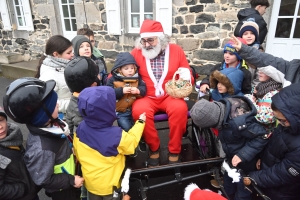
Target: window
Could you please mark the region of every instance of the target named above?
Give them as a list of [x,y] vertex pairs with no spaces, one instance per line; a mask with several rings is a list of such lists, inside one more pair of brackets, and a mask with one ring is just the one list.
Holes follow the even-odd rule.
[[138,33],[140,28],[141,22],[145,20],[146,19],[153,19],[153,6],[152,1],[146,0],[128,0],[128,12],[129,32],[132,33]]
[[75,35],[76,37],[77,28],[76,17],[75,13],[74,0],[59,0],[61,17],[63,30],[64,36],[71,40]]
[[14,4],[15,14],[17,21],[17,25],[19,29],[23,29],[25,28],[26,30],[26,24],[23,8],[22,1],[20,0],[14,0]]

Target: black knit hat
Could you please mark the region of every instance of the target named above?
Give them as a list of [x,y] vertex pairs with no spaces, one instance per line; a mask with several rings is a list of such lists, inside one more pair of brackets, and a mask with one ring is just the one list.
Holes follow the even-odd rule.
[[6,118],[7,121],[7,116],[5,112],[4,113],[4,109],[0,106],[0,116],[2,116]]

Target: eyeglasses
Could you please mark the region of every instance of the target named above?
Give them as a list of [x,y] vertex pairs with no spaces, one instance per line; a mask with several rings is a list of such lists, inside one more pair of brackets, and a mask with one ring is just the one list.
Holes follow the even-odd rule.
[[146,45],[146,43],[149,43],[151,46],[153,44],[156,38],[157,37],[153,38],[148,38],[147,40],[143,39],[140,40],[140,42],[142,45]]

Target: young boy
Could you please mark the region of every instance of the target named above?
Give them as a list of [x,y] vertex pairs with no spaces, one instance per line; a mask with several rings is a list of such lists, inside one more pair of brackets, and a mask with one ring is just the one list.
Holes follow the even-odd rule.
[[[222,99],[218,102],[210,102],[204,99],[202,99],[195,104],[191,110],[191,117],[196,125],[202,128],[217,128],[219,131],[219,137],[228,162],[235,167],[237,166],[245,172],[246,174],[256,169],[255,166],[257,160],[256,156],[261,152],[267,143],[267,133],[263,127],[255,120],[256,113],[256,109],[249,99],[243,96],[233,96],[229,98]],[[237,183],[232,183],[232,180],[226,172],[223,177],[225,190],[230,199],[235,199],[252,200],[252,194],[244,186],[242,180]]]
[[[247,94],[251,93],[251,74],[245,62],[236,51],[233,47],[231,41],[229,41],[224,47],[224,61],[220,64],[215,65],[211,70],[211,72],[212,72],[216,70],[222,70],[226,68],[236,68],[242,71],[244,75],[242,86],[242,90],[241,88],[242,93]],[[209,76],[208,76],[201,81],[200,90],[201,92],[206,93],[206,90],[210,88],[209,81]],[[243,39],[242,42],[246,43]]]
[[19,123],[25,123],[29,131],[24,158],[24,160],[30,175],[36,185],[43,187],[46,191],[47,195],[51,196],[53,200],[74,200],[79,199],[78,188],[82,186],[84,181],[82,177],[75,175],[75,165],[73,153],[68,141],[65,137],[68,133],[68,129],[67,124],[60,120],[58,116],[57,94],[53,90],[56,84],[55,81],[51,80],[44,82],[35,78],[20,78],[11,83],[7,90],[3,100],[4,108],[10,118]]
[[72,42],[74,51],[74,57],[82,56],[86,57],[91,58],[93,49],[92,45],[89,39],[84,36],[80,35],[78,35],[74,37],[71,42]]
[[116,190],[120,188],[120,181],[122,173],[125,167],[125,155],[133,154],[138,144],[144,129],[146,117],[145,113],[141,114],[140,118],[130,130],[126,132],[119,127],[113,126],[113,123],[116,119],[116,115],[115,111],[116,105],[116,97],[115,92],[111,87],[105,86],[101,86],[99,87],[90,87],[86,88],[80,93],[78,101],[78,108],[84,120],[80,123],[74,136],[74,145],[75,153],[80,163],[85,181],[85,186],[88,191],[88,196],[89,200],[108,199],[120,199]]
[[266,35],[268,31],[267,26],[267,24],[262,16],[270,5],[268,1],[269,0],[250,0],[250,2],[251,8],[246,8],[239,11],[237,15],[239,21],[235,29],[234,34],[235,36],[239,36],[239,33],[244,22],[250,19],[258,24],[259,30],[259,38],[258,40],[261,45],[264,42]]
[[262,189],[265,195],[267,195],[270,199],[275,200],[283,199],[296,200],[300,198],[300,144],[300,129],[299,125],[300,115],[299,103],[300,99],[300,83],[293,84],[283,89],[272,97],[272,102],[271,107],[275,116],[279,123],[271,135],[269,143],[261,154],[261,158],[257,163],[258,171],[253,171],[249,173],[249,177],[244,180],[247,186],[252,182]]
[[242,71],[238,69],[234,68],[227,68],[220,71],[217,70],[213,72],[210,76],[210,85],[213,90],[212,93],[212,99],[215,101],[219,101],[220,99],[234,95],[238,95],[241,96],[244,94],[241,92],[241,88],[243,80],[244,75]]
[[90,40],[91,44],[92,44],[93,50],[92,54],[91,59],[94,60],[99,67],[100,76],[101,84],[102,85],[106,85],[106,80],[108,73],[106,64],[104,60],[104,56],[102,54],[99,50],[99,49],[95,47],[95,43],[94,34],[92,30],[88,28],[82,28],[78,30],[77,31],[77,35],[82,35],[86,37]]
[[132,116],[131,107],[134,102],[137,98],[145,96],[146,92],[146,86],[143,80],[139,77],[138,72],[138,68],[135,61],[134,57],[130,53],[126,52],[121,52],[117,57],[114,67],[112,69],[112,76],[108,80],[107,86],[114,88],[116,96],[117,101],[116,106],[116,110],[118,119],[117,120],[118,124],[123,130],[128,131],[130,130],[134,123]]
[[21,131],[19,127],[15,124],[7,122],[7,116],[1,106],[0,108],[0,181],[0,199],[37,200],[39,199],[37,195],[38,189],[32,180],[28,172],[23,159],[23,155],[25,150],[23,146],[23,136]]

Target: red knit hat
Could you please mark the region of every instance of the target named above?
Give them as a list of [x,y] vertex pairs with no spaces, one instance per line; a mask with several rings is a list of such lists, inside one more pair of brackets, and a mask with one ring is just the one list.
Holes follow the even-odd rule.
[[226,200],[226,198],[225,198],[219,194],[212,191],[206,190],[201,190],[197,185],[192,183],[193,184],[188,185],[185,189],[184,198],[184,200]]
[[163,28],[161,23],[157,21],[151,20],[144,20],[142,25],[140,29],[140,34],[141,38],[157,36],[160,36],[164,34]]

